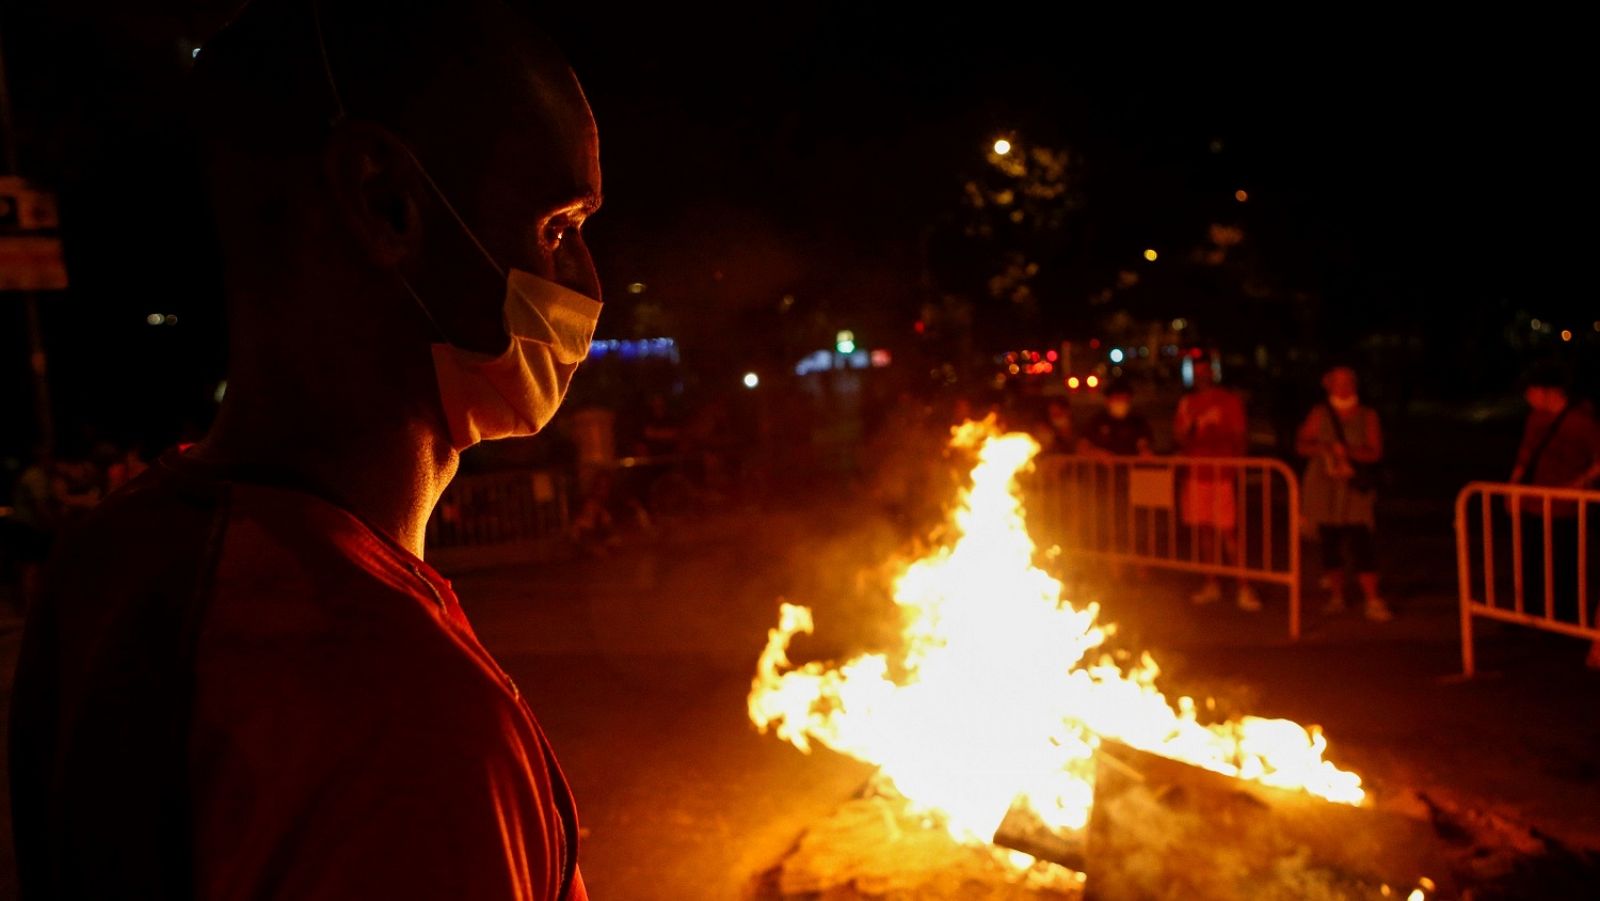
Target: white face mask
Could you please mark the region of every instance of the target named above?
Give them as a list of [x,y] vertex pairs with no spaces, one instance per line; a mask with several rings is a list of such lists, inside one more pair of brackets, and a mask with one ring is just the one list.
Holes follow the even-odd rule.
[[578,364],[587,356],[602,304],[563,286],[518,269],[509,270],[504,312],[506,327],[511,337],[510,345],[500,356],[478,353],[444,342],[431,345],[440,396],[454,449],[463,450],[480,441],[534,435],[555,415]]

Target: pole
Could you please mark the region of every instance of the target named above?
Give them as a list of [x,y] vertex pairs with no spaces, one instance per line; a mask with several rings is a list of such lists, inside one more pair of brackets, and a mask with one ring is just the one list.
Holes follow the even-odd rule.
[[[29,353],[29,368],[33,385],[39,445],[48,453],[53,450],[55,437],[47,374],[47,360],[36,291],[23,291],[22,298]],[[5,64],[3,35],[0,35],[0,146],[7,174],[19,175],[19,163],[12,118],[10,96]]]

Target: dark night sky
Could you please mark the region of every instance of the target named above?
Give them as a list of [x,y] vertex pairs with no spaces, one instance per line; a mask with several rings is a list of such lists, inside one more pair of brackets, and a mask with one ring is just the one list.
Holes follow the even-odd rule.
[[[601,127],[608,208],[591,224],[591,241],[611,298],[636,277],[665,281],[679,316],[718,316],[717,304],[763,304],[787,290],[827,296],[834,311],[883,302],[887,320],[910,321],[920,232],[959,203],[961,181],[981,168],[983,147],[1000,131],[1071,149],[1083,165],[1084,216],[1093,220],[1098,253],[1136,255],[1143,246],[1181,247],[1218,214],[1240,217],[1299,288],[1321,297],[1327,350],[1376,328],[1401,327],[1439,345],[1475,339],[1486,316],[1509,321],[1514,310],[1585,324],[1596,314],[1580,223],[1594,193],[1595,141],[1584,133],[1594,98],[1575,31],[1550,20],[1404,23],[1355,15],[1333,21],[1097,19],[1075,8],[965,5],[957,12],[847,4],[773,8],[588,3],[553,7],[542,17],[579,69]],[[117,4],[8,5],[2,24],[27,173],[61,190],[74,290],[46,301],[59,407],[119,430],[151,418],[174,423],[186,404],[203,411],[203,377],[221,367],[215,273],[175,104],[188,46],[201,39],[227,4],[168,2],[132,12]],[[27,402],[21,339],[7,304],[0,395],[11,410]],[[179,327],[152,330],[143,317],[156,309],[182,313]],[[696,294],[708,273],[725,270],[733,288]],[[1250,190],[1248,210],[1228,206],[1236,187]]]

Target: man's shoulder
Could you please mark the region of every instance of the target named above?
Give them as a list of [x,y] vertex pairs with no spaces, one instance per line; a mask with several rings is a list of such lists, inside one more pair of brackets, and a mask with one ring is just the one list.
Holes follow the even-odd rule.
[[218,526],[221,509],[218,495],[183,491],[154,468],[111,495],[65,531],[50,564],[47,586],[57,589],[51,593],[70,603],[100,591],[113,595],[151,589],[148,583],[184,576],[204,566],[207,547]]

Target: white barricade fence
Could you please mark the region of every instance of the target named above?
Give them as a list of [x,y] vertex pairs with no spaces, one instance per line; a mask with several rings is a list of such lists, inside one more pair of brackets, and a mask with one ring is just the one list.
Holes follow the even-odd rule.
[[548,470],[518,470],[457,476],[446,490],[428,523],[425,537],[431,561],[435,551],[521,545],[565,536],[570,520],[567,482],[559,473]]
[[1070,555],[1286,586],[1289,594],[1289,637],[1299,638],[1301,613],[1300,489],[1298,475],[1283,462],[1272,458],[1216,458],[1053,454],[1039,457],[1035,478],[1037,496],[1029,507],[1048,541]]
[[1479,617],[1600,641],[1590,567],[1596,550],[1595,521],[1600,509],[1600,491],[1542,487],[1500,483],[1470,482],[1457,496],[1455,517],[1463,671],[1468,677],[1475,673],[1473,621]]

